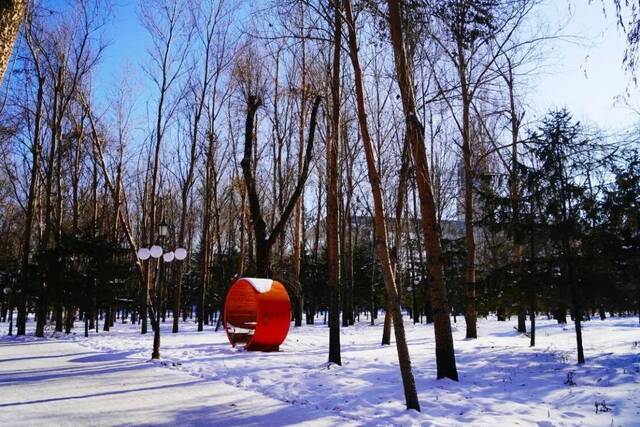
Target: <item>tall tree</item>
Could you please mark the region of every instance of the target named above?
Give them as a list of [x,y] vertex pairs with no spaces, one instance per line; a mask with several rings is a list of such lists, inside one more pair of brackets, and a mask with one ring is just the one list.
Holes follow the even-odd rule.
[[[153,147],[151,174],[148,203],[145,209],[147,223],[145,224],[143,237],[149,244],[155,244],[157,227],[159,222],[157,204],[158,186],[160,170],[160,159],[162,151],[162,144],[170,122],[176,110],[177,102],[170,97],[172,90],[176,87],[183,72],[188,51],[188,40],[191,35],[191,27],[185,25],[185,4],[180,0],[141,0],[140,7],[140,17],[143,25],[151,36],[152,46],[150,50],[151,60],[154,67],[149,72],[157,90],[157,96],[155,106],[155,123],[152,131]],[[145,263],[148,269],[142,295],[141,308],[142,324],[141,331],[144,335],[147,331],[147,315],[150,296],[151,284],[157,276],[160,266],[159,260],[154,268],[148,268],[151,263]]]
[[20,273],[20,292],[17,304],[17,335],[25,335],[26,330],[27,300],[29,260],[32,241],[32,230],[39,178],[42,145],[41,136],[44,95],[44,86],[46,77],[41,65],[42,59],[40,54],[42,47],[39,40],[34,34],[30,25],[32,17],[28,16],[25,37],[31,58],[33,62],[33,69],[36,75],[37,81],[36,107],[33,123],[33,136],[31,148],[31,172],[25,217],[25,221],[22,246],[22,255]]
[[432,305],[434,316],[434,328],[436,343],[437,377],[442,378],[446,377],[454,380],[458,379],[448,308],[446,300],[446,292],[443,275],[443,262],[439,231],[436,216],[436,208],[424,141],[424,134],[423,127],[417,116],[412,71],[406,52],[400,2],[396,0],[388,0],[389,23],[394,51],[395,63],[404,111],[407,138],[411,144],[421,209],[424,240],[427,248],[428,262],[431,284]]
[[330,330],[329,351],[329,362],[341,365],[340,344],[340,306],[339,277],[340,265],[339,261],[338,196],[338,149],[340,142],[340,113],[341,97],[340,93],[341,81],[341,68],[340,61],[341,57],[342,21],[340,3],[334,0],[334,45],[331,84],[331,130],[330,135],[327,139],[327,246],[328,282],[330,295],[329,312],[329,326]]
[[[208,108],[214,110],[209,113],[210,119],[205,134],[207,143],[205,173],[207,178],[211,177],[211,169],[215,160],[215,138],[215,119],[220,110],[215,101],[222,74],[229,62],[227,48],[229,10],[227,2],[221,1],[215,4],[203,2],[192,2],[190,21],[193,25],[197,47],[194,57],[194,63],[190,69],[190,78],[187,84],[189,88],[187,92],[189,101],[187,116],[189,125],[188,144],[184,150],[187,157],[187,161],[181,185],[181,201],[179,227],[177,242],[180,247],[185,247],[186,243],[191,192],[194,184],[196,164],[200,153],[198,149],[203,135],[202,123],[206,117]],[[177,333],[179,329],[179,313],[181,308],[183,264],[179,262],[175,277],[176,283],[174,296],[172,333]],[[209,213],[211,197],[208,195],[210,180],[205,179],[205,198],[204,209],[206,226],[210,219]],[[202,238],[202,253],[208,255],[208,235]],[[202,308],[199,303],[198,330],[202,330]],[[204,256],[203,260],[208,263],[208,256]],[[206,273],[207,268],[202,268],[202,274]],[[202,284],[206,283],[207,278],[203,277]]]
[[[298,290],[298,294],[294,301],[295,305],[293,310],[294,322],[297,327],[302,325],[302,313],[304,305],[304,300],[303,289],[301,281],[301,258],[304,249],[302,243],[303,239],[304,217],[304,192],[296,204],[294,215],[293,244],[291,285]],[[304,136],[306,113],[307,98],[306,94],[307,82],[307,76],[305,24],[304,16],[305,12],[304,2],[300,2],[300,80],[300,107],[298,143],[298,174],[302,173],[302,167],[304,163]]]
[[476,239],[474,233],[474,216],[477,208],[474,204],[475,191],[474,184],[478,177],[477,171],[480,148],[475,140],[472,122],[472,109],[480,90],[496,76],[492,71],[496,59],[504,53],[504,47],[508,43],[531,9],[535,0],[502,1],[498,0],[447,0],[447,1],[426,1],[437,24],[431,25],[434,29],[428,31],[432,39],[438,46],[453,69],[455,76],[455,83],[452,87],[445,86],[437,75],[435,80],[441,93],[456,93],[460,100],[455,100],[450,96],[445,96],[445,100],[453,116],[452,117],[460,133],[462,158],[463,186],[462,196],[465,227],[466,267],[465,271],[466,289],[466,304],[465,313],[467,338],[477,338],[476,279]]
[[369,180],[371,187],[374,204],[374,223],[378,260],[381,265],[387,295],[392,312],[392,317],[399,361],[407,409],[414,409],[420,411],[420,405],[418,399],[404,327],[398,291],[396,287],[395,274],[392,267],[387,235],[385,211],[379,173],[377,168],[373,144],[368,130],[367,115],[365,108],[365,97],[364,86],[358,51],[358,46],[356,34],[356,26],[350,0],[343,0],[344,15],[348,32],[348,48],[354,74],[357,110],[360,132],[365,152]]
[[556,266],[560,270],[557,304],[570,306],[574,321],[578,363],[585,363],[582,336],[582,322],[585,308],[580,276],[578,261],[581,256],[585,229],[585,205],[588,183],[584,177],[588,177],[587,170],[592,167],[590,156],[601,150],[599,141],[587,136],[579,123],[574,123],[568,111],[560,110],[549,113],[538,130],[527,141],[531,148],[536,164],[531,172],[536,180],[536,187],[545,191],[539,196],[540,207],[557,262]]

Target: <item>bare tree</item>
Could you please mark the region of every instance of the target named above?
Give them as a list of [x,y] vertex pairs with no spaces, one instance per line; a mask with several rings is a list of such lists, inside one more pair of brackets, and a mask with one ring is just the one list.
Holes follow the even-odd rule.
[[309,165],[311,161],[318,112],[321,100],[319,94],[315,98],[311,113],[308,137],[303,168],[294,190],[279,219],[270,234],[267,234],[267,226],[263,216],[256,184],[254,164],[255,160],[254,151],[255,140],[254,135],[254,125],[257,110],[262,104],[262,98],[255,92],[255,88],[252,84],[245,87],[245,92],[247,107],[247,112],[245,124],[244,153],[241,163],[248,200],[252,226],[254,232],[256,252],[256,270],[258,275],[264,277],[271,277],[271,253],[273,245],[284,231],[286,223],[293,210],[302,191],[309,172]]
[[334,4],[335,19],[334,24],[334,46],[331,85],[331,126],[330,135],[327,139],[327,247],[328,281],[330,297],[329,310],[329,326],[330,330],[329,349],[329,362],[341,365],[340,344],[340,308],[339,277],[340,265],[339,261],[338,196],[338,149],[340,141],[340,111],[341,97],[340,93],[341,81],[340,73],[342,29],[342,21],[340,3],[336,0]]
[[[147,72],[156,86],[157,94],[155,113],[155,122],[153,132],[154,143],[148,204],[145,208],[146,216],[143,238],[151,243],[155,243],[156,233],[156,227],[159,221],[156,203],[162,142],[170,122],[176,110],[178,104],[176,99],[171,98],[171,92],[176,85],[183,72],[188,53],[187,42],[190,36],[190,26],[185,25],[185,6],[181,0],[143,0],[140,4],[140,20],[151,36],[152,44],[150,55],[152,66]],[[159,260],[153,271],[148,267],[141,304],[142,326],[141,331],[144,335],[147,331],[148,304],[150,297],[150,286],[160,267]],[[159,342],[159,331],[154,331],[157,338]]]
[[[195,56],[195,63],[191,70],[191,77],[188,83],[188,91],[190,102],[187,113],[189,126],[189,143],[185,150],[188,159],[181,184],[181,200],[179,227],[177,242],[179,246],[184,247],[186,243],[187,223],[190,204],[191,191],[195,180],[195,168],[198,156],[198,148],[202,134],[201,123],[208,107],[218,88],[218,84],[221,80],[221,75],[228,64],[227,39],[229,32],[228,18],[230,13],[228,4],[223,1],[214,4],[205,4],[205,2],[198,2],[191,5],[191,21],[196,33],[195,41],[199,44]],[[175,278],[176,282],[174,296],[172,333],[177,333],[179,329],[183,266],[181,262],[177,267]],[[207,142],[214,136],[215,129],[209,129],[206,133]],[[210,148],[207,152],[207,165],[210,159]],[[201,326],[201,316],[199,316],[199,330]],[[205,210],[209,208],[205,203]]]
[[[47,105],[49,148],[45,164],[43,214],[44,229],[39,249],[46,251],[54,248],[62,230],[62,207],[63,193],[62,158],[63,130],[72,106],[76,99],[80,88],[85,84],[100,58],[105,46],[98,37],[105,21],[102,5],[98,3],[91,4],[87,1],[79,1],[66,15],[52,17],[48,28],[41,33],[41,40],[44,63],[43,69],[46,74],[50,92],[47,96],[53,100]],[[51,275],[47,274],[38,292],[39,296],[37,310],[36,336],[43,336],[46,319]]]
[[32,230],[41,158],[42,143],[41,138],[41,131],[43,110],[45,75],[41,65],[42,59],[39,53],[42,48],[33,34],[31,25],[33,17],[28,15],[25,35],[37,80],[36,108],[33,123],[33,137],[31,147],[31,172],[25,217],[22,247],[20,286],[20,291],[17,303],[17,335],[25,335],[27,309],[26,305],[28,281],[28,269],[32,238]]
[[[300,198],[296,204],[294,216],[292,274],[291,281],[292,286],[299,290],[295,307],[293,311],[294,315],[295,326],[301,326],[302,322],[302,313],[304,305],[304,297],[300,280],[301,268],[301,258],[303,250],[302,241],[304,213],[304,191]],[[300,113],[298,143],[298,174],[301,174],[304,157],[304,135],[306,114],[307,96],[306,97],[307,79],[306,45],[304,12],[305,13],[304,3],[300,1],[300,52],[301,56],[300,61]]]
[[348,46],[354,74],[359,126],[366,157],[369,180],[374,201],[376,242],[378,258],[382,268],[387,295],[392,312],[396,344],[403,383],[406,403],[408,409],[420,410],[405,333],[399,297],[389,251],[382,191],[380,184],[380,178],[377,168],[374,150],[368,128],[363,81],[358,52],[355,23],[350,0],[343,0],[344,15],[348,29]]
[[436,348],[437,374],[438,378],[446,377],[454,380],[458,379],[449,315],[446,300],[446,291],[443,278],[442,250],[436,215],[435,203],[426,154],[423,126],[417,118],[412,71],[407,57],[403,32],[403,26],[399,0],[388,0],[389,20],[392,44],[394,48],[396,71],[398,78],[405,117],[407,137],[411,143],[421,208],[424,238],[427,249],[430,278],[432,282],[431,292],[434,315],[434,329],[436,340]]

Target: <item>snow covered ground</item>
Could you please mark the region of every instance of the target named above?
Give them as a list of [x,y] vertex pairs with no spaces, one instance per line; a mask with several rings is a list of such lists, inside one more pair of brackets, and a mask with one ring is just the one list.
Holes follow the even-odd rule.
[[114,329],[84,338],[78,323],[78,335],[50,337],[46,339],[6,337],[7,325],[0,323],[0,425],[67,424],[90,424],[277,425],[311,423],[322,425],[476,425],[480,426],[541,425],[640,426],[640,329],[637,316],[584,322],[585,365],[576,366],[574,325],[563,326],[542,318],[538,319],[537,348],[529,349],[529,339],[515,332],[515,321],[480,320],[478,340],[464,340],[464,320],[459,318],[454,337],[460,382],[435,379],[433,326],[406,324],[412,362],[423,412],[405,410],[395,346],[380,347],[382,327],[364,322],[342,330],[341,338],[343,366],[327,366],[328,330],[323,324],[293,328],[278,354],[247,352],[231,348],[223,332],[214,333],[211,326],[199,334],[192,323],[181,324],[183,332],[171,335],[169,319],[163,326],[161,363],[149,362],[153,334],[140,336],[137,326],[118,324]]

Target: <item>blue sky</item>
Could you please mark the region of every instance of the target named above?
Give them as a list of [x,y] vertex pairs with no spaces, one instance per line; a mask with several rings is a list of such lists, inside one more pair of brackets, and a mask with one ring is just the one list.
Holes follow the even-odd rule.
[[[622,61],[625,45],[625,35],[617,28],[613,8],[609,8],[607,18],[602,14],[602,4],[597,0],[591,4],[586,0],[547,0],[539,12],[552,28],[567,22],[562,33],[571,37],[571,41],[555,41],[544,48],[544,67],[527,83],[526,99],[529,111],[526,117],[530,120],[535,119],[549,109],[566,106],[573,114],[575,118],[589,124],[596,124],[605,130],[616,131],[634,125],[639,117],[616,99],[629,91],[631,102],[638,97],[639,91],[631,82],[629,74],[623,70]],[[145,61],[148,36],[140,24],[136,12],[137,0],[114,0],[112,4],[114,18],[106,32],[111,43],[105,54],[99,72],[97,91],[108,90],[109,86],[119,80],[123,74],[123,66],[130,65],[130,72],[141,73],[139,65]],[[146,97],[141,93],[141,101]]]
[[564,34],[572,36],[576,42],[559,41],[554,43],[547,56],[547,66],[545,71],[535,78],[529,93],[531,106],[538,115],[549,108],[567,106],[576,119],[589,123],[594,123],[607,130],[615,131],[629,127],[638,121],[638,117],[622,102],[615,100],[629,92],[631,104],[640,105],[639,92],[631,80],[629,73],[624,71],[622,64],[626,42],[625,36],[621,30],[617,28],[613,7],[609,7],[607,17],[603,15],[601,2],[594,0],[590,6],[587,0],[575,0],[570,2],[561,0],[548,0],[544,8],[544,13],[550,22],[561,22],[570,17],[568,24],[563,30]]
[[105,52],[98,71],[99,75],[96,91],[108,90],[109,86],[119,81],[123,75],[123,67],[130,67],[133,71],[138,72],[140,64],[144,62],[147,54],[146,50],[149,40],[147,32],[141,25],[137,14],[138,2],[134,0],[113,0],[111,4],[113,18],[104,32],[109,45]]

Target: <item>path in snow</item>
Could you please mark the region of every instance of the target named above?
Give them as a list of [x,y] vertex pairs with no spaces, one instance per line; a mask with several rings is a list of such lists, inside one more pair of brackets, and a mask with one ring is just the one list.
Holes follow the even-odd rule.
[[119,425],[126,424],[145,425],[263,425],[304,423],[308,425],[345,424],[346,419],[321,411],[305,410],[251,391],[243,390],[219,381],[206,380],[174,370],[169,370],[136,358],[129,358],[131,352],[124,351],[105,353],[93,351],[72,342],[36,340],[2,340],[0,344],[0,426],[69,425]]

